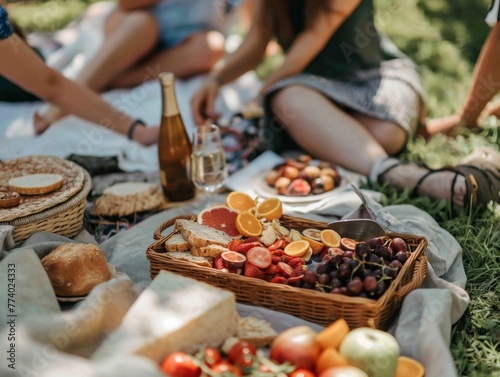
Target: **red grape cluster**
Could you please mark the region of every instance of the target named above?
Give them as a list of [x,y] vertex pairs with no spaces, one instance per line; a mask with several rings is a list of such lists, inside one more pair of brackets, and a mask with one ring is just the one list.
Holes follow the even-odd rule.
[[406,242],[401,238],[397,237],[393,238],[384,236],[371,239],[366,242],[348,242],[342,243],[343,248],[332,248],[317,265],[315,270],[309,269],[304,274],[302,287],[304,288],[344,295],[377,299],[384,293],[395,278],[411,255]]

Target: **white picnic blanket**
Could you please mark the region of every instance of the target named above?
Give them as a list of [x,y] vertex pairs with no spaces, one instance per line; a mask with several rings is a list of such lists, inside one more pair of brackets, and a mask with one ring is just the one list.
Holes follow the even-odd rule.
[[[87,357],[107,333],[116,326],[121,313],[133,302],[134,293],[150,282],[149,264],[144,251],[153,242],[152,234],[160,224],[180,214],[196,213],[208,203],[198,202],[154,215],[127,231],[116,235],[100,245],[110,263],[120,272],[127,274],[133,283],[127,278],[116,279],[95,289],[81,306],[62,313],[56,303],[43,268],[38,260],[62,242],[69,241],[63,237],[43,232],[34,235],[24,242],[23,248],[8,250],[11,228],[0,226],[0,239],[3,243],[1,249],[7,257],[0,261],[0,287],[7,287],[9,263],[16,266],[16,345],[15,350],[16,370],[10,369],[6,363],[0,363],[0,376],[126,376],[131,375],[160,376],[157,366],[143,358],[118,355],[104,362],[92,361]],[[453,377],[457,375],[449,348],[452,326],[463,314],[469,302],[469,296],[464,290],[466,279],[462,261],[462,250],[454,238],[437,224],[428,214],[410,205],[397,205],[384,208],[367,196],[365,200],[370,214],[389,231],[422,235],[428,238],[429,246],[425,253],[429,262],[429,274],[422,287],[407,295],[399,314],[389,331],[395,335],[401,347],[401,353],[421,361],[426,369],[426,377]],[[238,311],[242,316],[250,315],[264,317],[270,321],[277,331],[305,323],[300,319],[277,312],[245,305],[238,305]],[[9,350],[8,336],[9,330],[7,305],[0,305],[0,349]],[[0,290],[0,302],[7,302],[7,290]],[[211,201],[222,202],[224,198],[216,195]],[[315,219],[312,214],[301,216]],[[108,291],[121,293],[110,296]],[[316,329],[321,329],[318,325],[309,324]]]

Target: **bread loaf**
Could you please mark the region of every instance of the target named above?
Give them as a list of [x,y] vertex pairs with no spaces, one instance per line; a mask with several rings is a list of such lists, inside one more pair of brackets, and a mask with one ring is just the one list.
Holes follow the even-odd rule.
[[102,282],[109,280],[111,276],[105,256],[99,248],[92,244],[74,244],[66,243],[59,246],[41,260],[41,262],[47,273],[53,287],[56,295],[71,297],[87,295],[91,291],[93,287]]
[[181,219],[177,219],[175,223],[175,229],[180,232],[185,240],[191,245],[199,248],[212,245],[219,245],[225,247],[233,239],[224,232],[215,229],[198,223],[194,221]]
[[39,195],[51,192],[56,190],[61,187],[64,181],[64,177],[59,174],[30,174],[19,177],[13,178],[8,181],[8,184],[11,190],[15,191],[22,195]]
[[220,347],[225,339],[235,335],[239,319],[236,309],[235,295],[231,292],[220,289],[207,284],[166,271],[161,270],[149,287],[142,292],[125,316],[119,328],[108,337],[91,358],[100,360],[132,354],[144,356],[159,364],[170,353],[177,351],[182,351],[190,354],[194,354],[205,347]]
[[164,245],[166,250],[169,252],[182,252],[189,251],[190,249],[190,244],[183,238],[182,234],[178,233],[174,233],[173,235],[166,240]]
[[208,245],[210,246],[196,247],[191,247],[191,253],[194,255],[202,257],[206,257],[215,258],[221,255],[223,252],[230,251],[230,250],[223,246],[217,245]]

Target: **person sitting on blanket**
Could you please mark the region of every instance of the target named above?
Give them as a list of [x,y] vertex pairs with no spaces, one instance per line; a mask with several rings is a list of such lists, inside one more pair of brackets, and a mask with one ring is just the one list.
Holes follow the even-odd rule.
[[[223,56],[225,40],[223,33],[227,30],[230,17],[239,0],[118,0],[116,7],[106,19],[104,27],[104,40],[94,59],[81,71],[76,80],[93,90],[100,92],[112,88],[132,88],[148,80],[155,79],[160,72],[172,72],[178,78],[182,79],[210,71],[214,64]],[[52,123],[64,116],[62,109],[52,107],[39,114],[42,120],[35,125],[40,134]]]
[[500,99],[496,102],[489,102],[500,90],[500,0],[493,0],[489,11],[485,20],[492,28],[482,48],[478,59],[476,63],[473,81],[465,102],[461,110],[457,113],[446,117],[429,120],[423,136],[429,136],[438,133],[450,134],[454,130],[461,125],[471,129],[476,129],[483,119],[489,116],[495,116],[500,119]]
[[43,61],[26,43],[21,37],[15,34],[4,7],[0,4],[0,74],[23,89],[63,109],[66,113],[75,115],[88,121],[98,124],[116,132],[127,135],[132,139],[144,145],[149,145],[157,142],[159,131],[159,127],[135,127],[139,125],[145,126],[139,121],[131,118],[101,99],[95,92],[66,78],[46,65]]
[[495,164],[488,158],[455,167],[436,171],[394,158],[405,146],[408,139],[414,136],[423,113],[420,77],[414,64],[378,33],[374,25],[374,9],[372,0],[343,1],[329,0],[255,0],[252,25],[240,47],[226,59],[223,65],[215,67],[192,99],[193,116],[196,124],[215,121],[218,117],[213,108],[220,86],[235,79],[259,63],[271,38],[275,36],[286,53],[284,61],[264,82],[261,91],[264,101],[267,128],[266,139],[281,140],[276,130],[283,127],[303,150],[319,159],[329,161],[369,177],[372,182],[388,182],[400,188],[414,187],[414,192],[438,199],[445,199],[462,208],[472,203],[484,204],[492,200],[500,203],[500,164]]

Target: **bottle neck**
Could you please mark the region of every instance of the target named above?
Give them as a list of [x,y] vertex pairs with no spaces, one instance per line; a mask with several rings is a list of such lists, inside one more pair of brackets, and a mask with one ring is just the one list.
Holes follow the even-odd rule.
[[176,99],[174,87],[173,83],[170,85],[162,85],[162,97],[163,101],[162,106],[162,116],[169,117],[179,115],[179,110],[178,105]]

